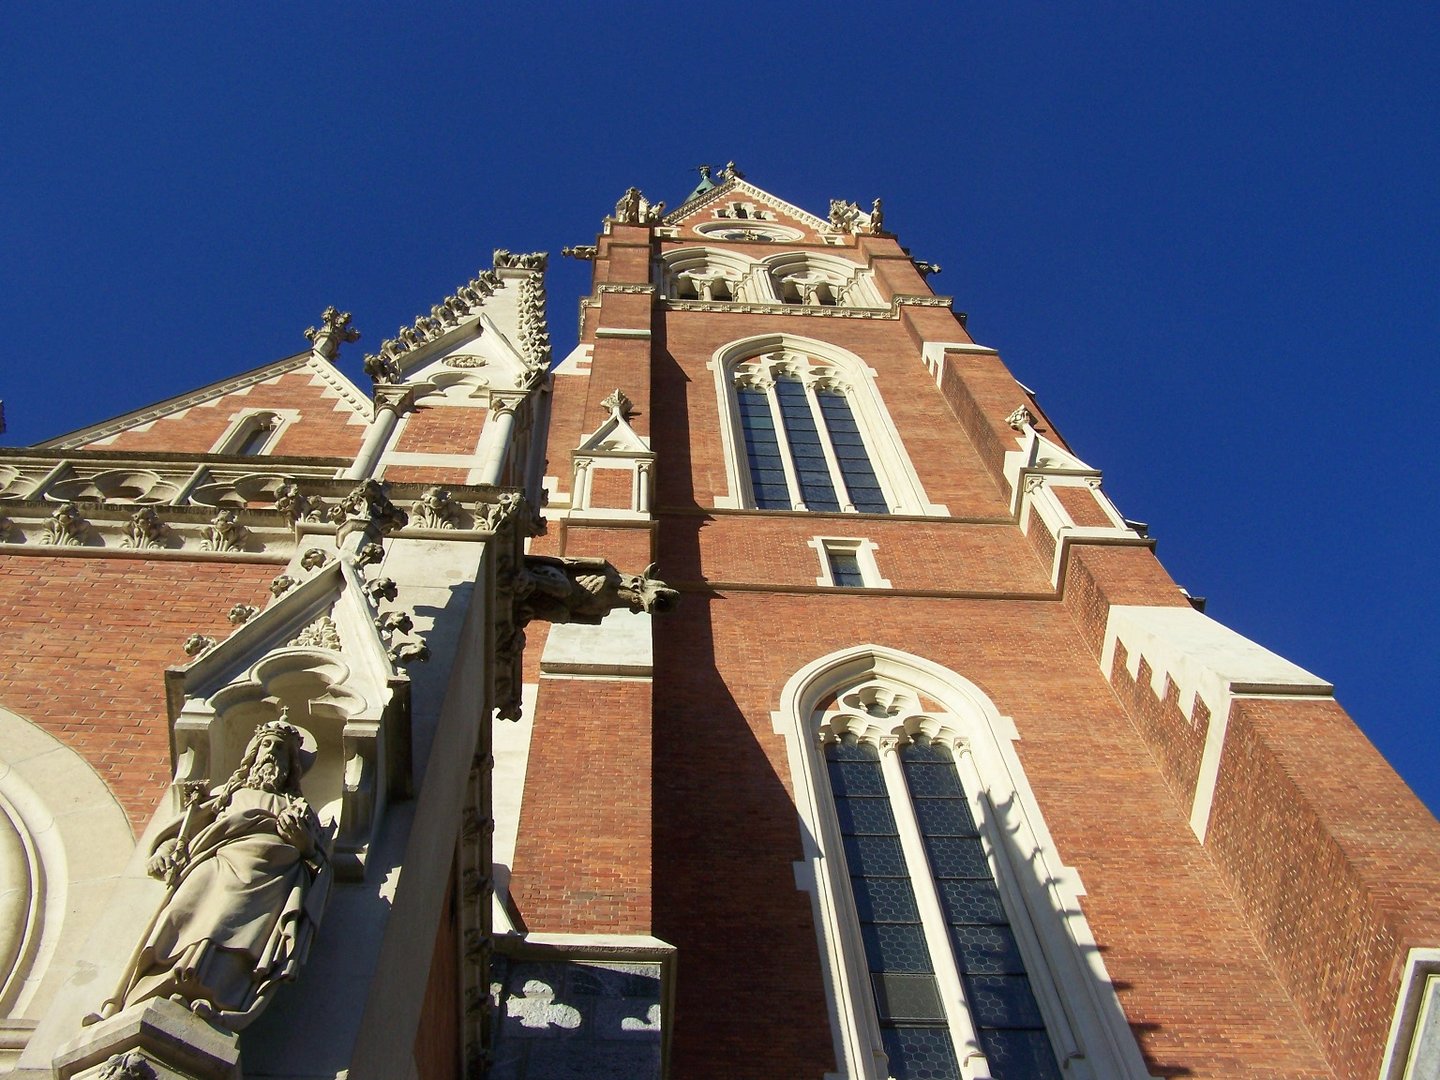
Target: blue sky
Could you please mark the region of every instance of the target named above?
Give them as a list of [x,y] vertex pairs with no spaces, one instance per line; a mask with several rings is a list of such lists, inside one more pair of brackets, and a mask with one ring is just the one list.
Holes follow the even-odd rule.
[[[917,255],[945,266],[932,285],[955,298],[977,340],[997,347],[1129,517],[1149,521],[1162,561],[1214,616],[1336,684],[1340,700],[1432,809],[1440,806],[1434,539],[1440,515],[1419,440],[1440,397],[1436,329],[1440,324],[1440,17],[1433,5],[1110,5],[553,6],[536,15],[478,5],[377,11],[354,5],[11,5],[0,37],[1,309],[10,349],[0,375],[10,446],[33,442],[295,351],[327,303],[350,310],[370,347],[485,265],[494,247],[550,250],[587,241],[628,184],[673,205],[694,185],[694,165],[735,159],[755,183],[822,214],[831,197],[885,200],[886,222]],[[557,351],[570,346],[587,267],[556,258],[549,289]]]

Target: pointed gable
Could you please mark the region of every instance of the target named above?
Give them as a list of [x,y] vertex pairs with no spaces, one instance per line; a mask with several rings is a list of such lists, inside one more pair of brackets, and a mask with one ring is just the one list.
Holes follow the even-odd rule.
[[39,444],[54,449],[105,449],[175,453],[218,453],[273,456],[352,456],[358,451],[370,411],[369,398],[327,360],[307,351]]
[[709,189],[700,188],[681,206],[665,218],[666,225],[677,229],[679,239],[705,239],[711,241],[789,243],[826,243],[826,237],[838,235],[838,230],[824,219],[785,201],[732,173],[725,181]]

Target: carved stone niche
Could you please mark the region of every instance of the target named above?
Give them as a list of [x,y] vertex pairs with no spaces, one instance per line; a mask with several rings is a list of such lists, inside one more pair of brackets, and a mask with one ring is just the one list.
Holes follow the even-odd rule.
[[206,779],[212,787],[226,779],[238,765],[257,726],[274,719],[280,706],[288,711],[288,722],[304,732],[306,753],[315,755],[302,783],[305,795],[325,826],[334,828],[333,865],[338,879],[361,880],[369,845],[383,816],[388,799],[409,794],[409,681],[395,676],[378,681],[353,671],[347,659],[331,649],[303,646],[275,649],[207,698],[188,696],[172,728],[176,767],[173,789],[177,811],[182,783]]

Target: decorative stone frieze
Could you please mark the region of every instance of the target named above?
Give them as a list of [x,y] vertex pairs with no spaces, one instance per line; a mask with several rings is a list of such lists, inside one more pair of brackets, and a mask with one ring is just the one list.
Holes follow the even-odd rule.
[[348,312],[340,312],[333,306],[328,306],[322,314],[322,324],[320,328],[310,327],[305,332],[306,339],[311,342],[314,353],[333,363],[337,358],[341,344],[357,341],[360,337],[359,331],[352,326],[352,315]]
[[666,309],[678,311],[702,311],[829,318],[841,318],[879,320],[899,320],[902,307],[951,307],[953,297],[900,295],[892,298],[889,308],[849,307],[796,304],[748,303],[676,299],[665,299]]
[[483,357],[471,355],[452,355],[444,359],[443,366],[454,369],[465,370],[481,368],[487,366],[488,360]]

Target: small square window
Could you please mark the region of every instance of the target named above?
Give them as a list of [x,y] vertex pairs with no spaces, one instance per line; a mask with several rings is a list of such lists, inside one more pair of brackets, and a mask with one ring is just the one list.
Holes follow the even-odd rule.
[[891,582],[881,577],[874,553],[877,547],[872,541],[861,538],[814,537],[808,544],[818,552],[821,572],[816,579],[817,585],[840,588],[891,588]]

